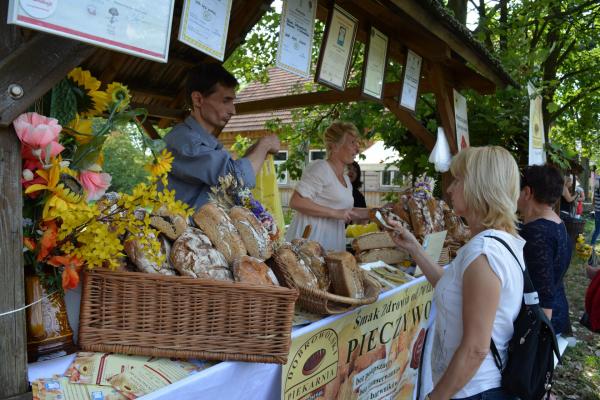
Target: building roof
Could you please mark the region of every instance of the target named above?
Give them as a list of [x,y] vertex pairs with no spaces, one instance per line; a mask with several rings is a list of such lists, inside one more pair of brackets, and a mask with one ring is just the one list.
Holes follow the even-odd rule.
[[[397,150],[390,147],[385,147],[384,142],[380,140],[375,142],[361,153],[366,158],[362,159],[358,156],[354,159],[360,164],[362,171],[379,171],[384,169],[386,164],[392,163],[401,159],[401,157]],[[391,169],[396,169],[392,167]]]

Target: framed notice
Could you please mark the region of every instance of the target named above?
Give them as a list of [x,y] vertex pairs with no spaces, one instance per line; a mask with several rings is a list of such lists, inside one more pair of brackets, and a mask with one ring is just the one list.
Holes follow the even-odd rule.
[[346,85],[351,62],[352,52],[358,24],[358,20],[336,4],[331,11],[320,51],[316,74],[316,82],[343,91]]
[[469,147],[469,137],[468,126],[467,107],[466,98],[454,89],[453,88],[455,123],[458,151],[463,149]]
[[364,63],[362,79],[362,92],[365,96],[380,100],[383,98],[383,89],[384,79],[387,62],[387,53],[389,40],[387,35],[375,28],[371,26],[370,34],[365,53],[367,58]]
[[9,0],[8,22],[29,28],[73,39],[114,50],[157,61],[167,62],[174,0],[155,1],[151,0],[90,0],[86,1],[76,0]]
[[316,16],[317,2],[304,0],[285,0],[283,4],[281,18],[279,42],[276,60],[276,65],[280,68],[297,75],[308,78],[310,73],[314,27],[314,23]]
[[231,9],[232,0],[185,0],[182,12],[178,39],[182,42],[214,58],[222,61],[224,60],[226,43]]
[[416,110],[416,104],[418,97],[419,83],[422,64],[422,57],[415,53],[409,49],[406,56],[406,60],[403,71],[403,80],[400,98],[399,105],[413,112]]

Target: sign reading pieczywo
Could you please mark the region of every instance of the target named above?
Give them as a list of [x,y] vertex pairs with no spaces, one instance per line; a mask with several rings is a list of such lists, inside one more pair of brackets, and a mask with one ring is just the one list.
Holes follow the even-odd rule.
[[433,288],[426,280],[415,281],[370,305],[363,307],[318,328],[297,336],[292,341],[288,362],[282,370],[282,400],[317,399],[373,400],[378,399],[412,399],[417,381],[425,335],[432,309]]

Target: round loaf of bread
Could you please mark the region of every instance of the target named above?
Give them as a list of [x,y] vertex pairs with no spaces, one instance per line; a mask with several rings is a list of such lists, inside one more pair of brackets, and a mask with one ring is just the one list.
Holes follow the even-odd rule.
[[317,278],[319,288],[323,290],[328,290],[330,283],[331,283],[324,257],[325,255],[325,251],[319,242],[302,238],[292,239],[292,243],[295,247],[296,251],[298,255],[311,270]]
[[171,240],[176,240],[186,229],[188,225],[185,216],[171,212],[165,207],[160,207],[159,209],[151,213],[150,218],[150,225],[157,229]]
[[272,253],[272,242],[266,229],[251,211],[244,207],[236,206],[229,209],[229,216],[240,235],[249,255],[263,261],[271,257]]
[[217,250],[223,254],[229,265],[232,265],[235,260],[247,254],[246,248],[238,231],[225,211],[213,203],[207,203],[197,210],[193,217],[194,223],[206,234]]
[[244,256],[234,262],[233,267],[233,273],[235,281],[246,283],[265,285],[276,285],[278,283],[271,269],[262,261],[252,256]]
[[[175,271],[169,263],[169,255],[171,248],[170,242],[162,235],[158,235],[158,239],[161,245],[159,254],[154,254],[150,246],[142,244],[140,240],[132,236],[129,237],[124,243],[124,248],[127,255],[131,261],[137,268],[141,272],[162,274],[165,275],[177,275]],[[157,261],[162,258],[164,261],[161,265]]]
[[171,262],[174,268],[182,275],[198,278],[213,279],[229,281],[233,280],[233,278],[227,262],[224,256],[212,246],[210,239],[200,230],[192,227],[188,227],[173,244],[170,256]]
[[298,254],[294,249],[294,246],[288,243],[283,245],[278,248],[273,257],[279,269],[292,280],[295,285],[318,289],[319,287],[317,279],[315,275],[310,268]]

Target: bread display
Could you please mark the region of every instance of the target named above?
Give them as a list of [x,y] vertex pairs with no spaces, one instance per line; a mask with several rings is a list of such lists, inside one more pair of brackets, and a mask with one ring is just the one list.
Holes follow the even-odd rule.
[[150,214],[150,225],[152,226],[171,240],[176,240],[186,229],[188,225],[185,216],[170,212],[166,207],[162,207]]
[[331,281],[331,286],[332,292],[338,295],[355,298],[363,298],[365,294],[362,279],[362,273],[360,269],[357,265],[354,257],[351,253],[345,252],[333,252],[326,255],[325,259]]
[[232,265],[235,260],[247,254],[246,248],[238,231],[225,211],[213,203],[207,203],[196,211],[192,218],[197,226],[206,234],[217,250],[223,254],[229,265]]
[[312,271],[316,277],[318,282],[318,287],[323,290],[327,290],[330,285],[330,280],[328,271],[324,261],[325,251],[322,246],[318,242],[302,238],[298,238],[291,241],[295,247],[296,253]]
[[352,243],[352,247],[357,254],[364,251],[372,249],[381,248],[395,248],[396,245],[392,239],[389,232],[372,232],[360,236],[354,239]]
[[279,284],[272,270],[262,261],[252,256],[244,256],[234,262],[233,267],[233,274],[235,281],[246,283],[268,285],[277,285]]
[[227,281],[234,280],[226,260],[222,253],[214,248],[209,238],[200,230],[192,227],[188,227],[173,244],[170,255],[170,259],[173,266],[181,275],[190,276],[194,278],[199,278],[223,280]]
[[229,215],[235,227],[238,231],[249,255],[263,261],[271,257],[272,253],[272,243],[268,232],[262,224],[248,208],[238,206],[234,206],[229,211]]
[[409,255],[405,252],[397,248],[376,248],[359,253],[356,257],[358,261],[362,263],[366,263],[378,261],[382,261],[387,264],[397,264],[409,259]]
[[[154,273],[166,275],[176,275],[175,271],[169,263],[170,242],[163,236],[159,235],[157,239],[161,245],[158,250],[152,249],[149,244],[144,244],[137,238],[130,236],[124,243],[124,248],[127,255],[131,261],[141,272]],[[159,260],[163,260],[163,262],[159,264]]]
[[300,256],[294,251],[294,247],[290,242],[279,247],[276,251],[273,257],[279,268],[283,273],[288,275],[295,284],[298,285],[310,288],[319,288],[318,280],[313,272]]
[[464,223],[460,217],[455,214],[450,208],[444,210],[444,215],[445,225],[447,228],[450,241],[453,241],[462,244],[466,243],[469,239],[471,235],[468,227]]

